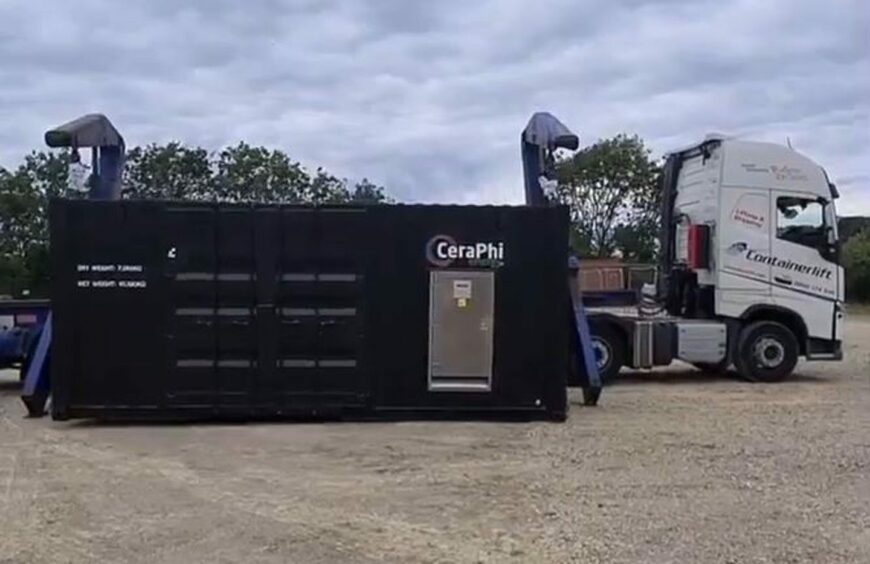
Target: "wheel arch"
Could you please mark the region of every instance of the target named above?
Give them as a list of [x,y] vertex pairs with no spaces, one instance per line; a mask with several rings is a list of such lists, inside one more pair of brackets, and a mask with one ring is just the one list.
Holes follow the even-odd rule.
[[795,311],[785,307],[767,304],[760,304],[749,307],[741,316],[741,320],[746,324],[758,321],[770,321],[780,323],[793,332],[798,342],[799,351],[800,355],[806,355],[808,338],[808,331],[805,323],[802,317]]
[[622,339],[623,343],[626,347],[626,351],[631,349],[627,348],[629,344],[630,330],[624,319],[612,313],[589,313],[588,318],[591,330],[594,325],[598,325],[612,327]]

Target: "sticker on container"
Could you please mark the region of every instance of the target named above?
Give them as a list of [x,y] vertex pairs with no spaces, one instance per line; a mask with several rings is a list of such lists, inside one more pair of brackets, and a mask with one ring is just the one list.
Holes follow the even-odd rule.
[[467,307],[467,302],[469,301],[465,298],[458,298],[457,300],[457,304],[459,308],[463,308]]
[[471,299],[472,295],[472,284],[471,280],[453,280],[453,295],[454,299],[462,299],[466,300]]

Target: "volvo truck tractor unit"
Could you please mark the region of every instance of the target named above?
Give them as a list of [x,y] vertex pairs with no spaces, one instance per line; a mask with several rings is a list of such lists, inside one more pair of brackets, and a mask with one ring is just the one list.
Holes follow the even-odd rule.
[[753,381],[778,382],[791,374],[800,356],[810,360],[840,360],[844,314],[844,271],[840,265],[835,203],[838,194],[823,168],[791,148],[775,144],[708,136],[703,142],[668,154],[662,176],[662,222],[660,275],[654,291],[645,292],[636,315],[621,316],[601,311],[590,314],[596,360],[604,379],[614,377],[621,367],[644,368],[669,364],[676,358],[710,371],[724,370],[733,365],[742,376]]

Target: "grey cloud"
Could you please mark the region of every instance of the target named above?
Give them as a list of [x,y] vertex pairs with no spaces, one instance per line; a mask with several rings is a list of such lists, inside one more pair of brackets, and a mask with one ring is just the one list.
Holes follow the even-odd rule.
[[40,146],[43,129],[86,111],[103,111],[117,123],[131,144],[176,139],[213,148],[240,140],[282,147],[299,160],[353,178],[366,177],[385,184],[397,197],[416,201],[519,202],[522,196],[517,138],[530,113],[543,108],[554,112],[579,132],[584,143],[623,131],[641,134],[658,153],[695,139],[712,130],[779,141],[787,139],[826,167],[843,188],[843,205],[870,214],[870,77],[868,17],[859,0],[732,2],[557,0],[530,4],[520,0],[412,2],[402,0],[194,1],[156,0],[128,5],[96,0],[74,2],[13,0],[0,4],[0,120],[0,163],[12,167],[27,150]]
[[842,177],[839,180],[841,185],[851,186],[857,184],[870,184],[870,174],[859,174],[855,175]]

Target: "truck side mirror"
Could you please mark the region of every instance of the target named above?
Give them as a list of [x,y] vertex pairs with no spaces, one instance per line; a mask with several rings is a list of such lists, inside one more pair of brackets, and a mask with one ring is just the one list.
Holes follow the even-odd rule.
[[837,242],[833,227],[829,226],[824,227],[824,232],[819,234],[819,239],[817,248],[821,256],[828,261],[837,262],[838,260],[838,251]]

